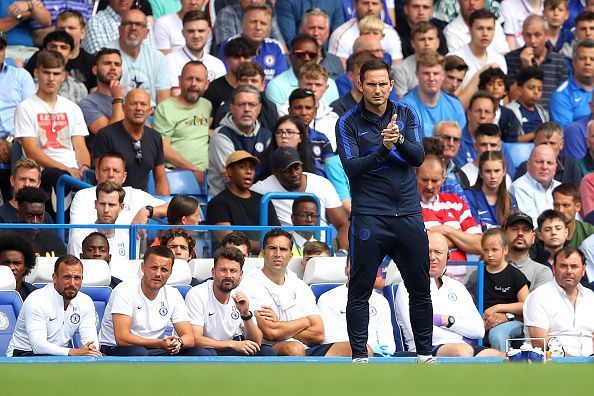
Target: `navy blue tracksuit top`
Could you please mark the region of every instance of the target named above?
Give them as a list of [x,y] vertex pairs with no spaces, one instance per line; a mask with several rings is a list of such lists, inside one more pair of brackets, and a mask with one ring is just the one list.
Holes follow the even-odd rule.
[[[349,178],[352,201],[352,214],[357,215],[394,216],[404,216],[421,212],[419,195],[413,167],[419,167],[424,161],[424,151],[421,140],[421,128],[420,120],[415,110],[410,106],[388,100],[387,109],[383,116],[379,116],[365,109],[363,99],[359,104],[343,115],[336,124],[337,149],[346,174]],[[397,114],[397,125],[406,140],[389,151],[383,144],[382,131],[390,122],[393,114]]]

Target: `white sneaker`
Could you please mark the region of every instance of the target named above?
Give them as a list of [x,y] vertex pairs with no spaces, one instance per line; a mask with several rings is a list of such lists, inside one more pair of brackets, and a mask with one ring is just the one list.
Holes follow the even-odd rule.
[[367,364],[369,363],[368,358],[353,358],[352,361],[353,364]]
[[434,356],[428,355],[417,355],[417,363],[424,364],[436,364],[437,362],[437,361]]

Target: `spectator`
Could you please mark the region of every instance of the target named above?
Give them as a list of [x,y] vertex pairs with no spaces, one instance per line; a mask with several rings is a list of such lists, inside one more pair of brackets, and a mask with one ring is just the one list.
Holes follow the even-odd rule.
[[199,183],[204,184],[204,172],[208,166],[208,150],[210,115],[212,108],[211,103],[202,97],[208,85],[207,68],[201,61],[196,60],[186,63],[179,78],[180,95],[176,97],[171,97],[158,105],[153,116],[153,128],[161,134],[165,159],[168,168],[191,170]]
[[164,55],[151,46],[144,44],[151,37],[147,37],[147,17],[140,10],[130,10],[122,13],[122,21],[119,27],[119,38],[107,44],[108,47],[119,49],[122,57],[122,67],[123,71],[121,81],[127,92],[139,88],[143,89],[149,93],[153,107],[171,96],[168,67]]
[[[103,317],[99,337],[102,354],[113,356],[169,356],[173,355],[192,356],[209,356],[208,352],[201,348],[194,348],[194,341],[188,315],[183,298],[178,290],[166,284],[170,276],[174,262],[174,255],[167,247],[153,246],[148,249],[141,264],[142,277],[122,282],[112,292]],[[164,332],[171,322],[176,334],[159,338]],[[158,311],[150,307],[160,307]]]
[[334,112],[340,117],[346,113],[349,110],[356,106],[362,98],[362,94],[357,83],[359,76],[361,65],[367,61],[376,58],[370,51],[362,51],[352,54],[349,58],[347,64],[347,71],[346,75],[351,84],[351,88],[338,99],[331,103],[330,106]]
[[[187,62],[199,60],[204,64],[207,70],[207,78],[210,83],[220,77],[224,76],[226,72],[225,66],[221,60],[210,54],[206,51],[206,47],[211,29],[209,25],[208,17],[206,13],[202,11],[188,11],[183,18],[183,24],[181,31],[183,43],[178,47],[167,53],[166,60],[168,64],[170,72],[170,83],[172,87],[172,92],[175,97],[180,94],[179,80],[184,66]],[[187,2],[191,0],[184,0]]]
[[[291,92],[299,86],[298,76],[300,77],[303,66],[311,62],[317,63],[319,59],[319,46],[314,38],[305,34],[298,34],[291,42],[291,50],[289,57],[291,68],[276,77],[269,82],[266,87],[266,96],[279,107],[285,102]],[[328,89],[324,94],[325,100],[329,103],[338,98],[338,92],[335,81],[328,78]]]
[[[183,21],[188,13],[194,11],[199,11],[205,1],[195,0],[180,0],[182,8],[178,11],[164,15],[157,20],[154,25],[154,35],[156,48],[166,55],[177,49],[182,48],[188,40],[184,37],[183,32],[184,28]],[[203,45],[205,45],[210,34],[210,29],[208,26],[208,15],[204,14],[207,25],[206,34]]]
[[530,294],[524,303],[523,314],[528,336],[537,339],[532,341],[532,345],[544,348],[543,344],[540,339],[544,338],[550,348],[552,338],[556,338],[560,342],[562,351],[564,356],[589,356],[594,352],[592,334],[594,330],[594,321],[592,315],[587,314],[594,308],[594,293],[580,285],[580,280],[586,273],[586,262],[584,254],[576,248],[566,247],[557,253],[554,258],[553,271],[555,278],[535,292]]
[[288,69],[285,57],[285,53],[284,44],[274,39],[269,39],[268,36],[270,30],[273,13],[272,7],[265,3],[251,3],[245,9],[242,20],[243,31],[228,38],[221,45],[219,58],[225,62],[227,68],[225,46],[232,40],[238,37],[243,37],[256,51],[253,60],[260,64],[265,70],[266,80],[268,82]]
[[566,218],[563,214],[552,209],[546,209],[539,215],[537,220],[538,230],[537,234],[538,238],[530,253],[532,259],[551,268],[554,262],[554,257],[556,253],[569,244],[568,238],[569,230],[567,226]]
[[[109,4],[104,10],[100,11],[88,20],[87,33],[83,39],[82,46],[88,53],[94,54],[106,47],[110,47],[112,42],[119,40],[121,33],[120,29],[123,22],[124,14],[132,8],[133,0],[108,0]],[[154,49],[154,41],[152,27],[146,24],[141,30],[148,30],[148,39],[145,45]]]
[[[264,194],[270,192],[302,192],[313,193],[319,197],[321,204],[320,212],[321,217],[320,225],[331,223],[338,231],[337,239],[339,249],[348,247],[347,229],[349,224],[346,212],[336,192],[328,180],[316,175],[307,172],[303,173],[303,163],[297,150],[293,148],[279,148],[274,152],[272,160],[273,175],[253,185],[251,190]],[[284,225],[292,224],[289,213],[291,206],[290,200],[273,200],[280,223]]]
[[30,241],[24,236],[14,233],[3,233],[0,238],[0,266],[7,266],[12,272],[15,278],[15,289],[19,294],[23,302],[30,294],[38,288],[33,285],[25,281],[25,277],[30,274],[36,263],[35,253],[34,248]]
[[[85,259],[98,260],[103,260],[108,264],[111,262],[110,245],[108,240],[105,234],[100,232],[95,231],[87,235],[82,241],[82,249],[79,256],[81,260]],[[111,276],[111,281],[109,286],[112,290],[122,281],[115,277]]]
[[568,6],[569,0],[545,0],[544,5],[544,10],[543,15],[547,23],[546,26],[548,39],[547,44],[549,44],[554,52],[558,53],[566,43],[571,43],[574,38],[573,32],[568,28],[564,24],[569,17]]
[[592,64],[594,57],[594,41],[589,39],[578,42],[575,48],[572,60],[574,71],[573,76],[560,85],[551,97],[549,108],[552,121],[559,123],[565,128],[572,122],[588,115],[590,111],[588,103],[592,94],[592,88],[594,84],[594,71]]
[[[317,241],[309,241],[311,242],[306,242],[303,246],[302,252],[303,256],[300,265],[303,271],[305,271],[307,264],[312,258],[317,257],[332,257],[331,249],[325,242]],[[347,277],[349,276],[349,272],[345,270]],[[295,239],[293,241],[295,244]]]
[[[571,157],[561,152],[561,149],[564,148],[564,135],[563,130],[560,125],[552,122],[546,122],[539,127],[535,132],[534,145],[548,145],[555,151],[557,160],[557,168],[554,179],[562,183],[567,182],[572,183],[578,187],[583,177],[575,160]],[[526,173],[527,160],[519,165],[513,179],[517,179]]]
[[225,236],[221,242],[220,246],[227,247],[234,247],[241,251],[245,258],[250,256],[250,243],[248,238],[246,234],[242,232],[234,231]]
[[584,240],[594,233],[594,225],[575,219],[581,208],[581,198],[580,193],[577,187],[570,183],[562,183],[553,190],[553,209],[564,215],[566,219],[566,223],[568,230],[567,240],[569,241],[569,246],[576,248],[580,247]]
[[499,11],[503,21],[503,27],[510,50],[513,50],[521,47],[525,44],[524,33],[526,33],[526,20],[531,16],[538,16],[544,23],[544,18],[542,17],[543,9],[543,5],[540,1],[536,2],[529,1],[525,3],[520,0],[507,0],[501,2]]
[[441,87],[444,77],[444,73],[443,69],[445,61],[444,57],[436,52],[422,52],[417,55],[416,75],[420,84],[412,90],[400,101],[416,109],[422,122],[423,130],[422,129],[423,136],[428,137],[433,135],[434,124],[446,120],[456,121],[463,129],[466,125],[466,120],[463,107],[458,100],[448,95],[441,95]]
[[414,45],[414,35],[413,31],[418,24],[423,23],[429,23],[435,27],[435,35],[437,48],[433,49],[444,56],[448,51],[446,39],[443,32],[444,23],[434,18],[432,14],[433,0],[404,0],[404,13],[406,17],[406,22],[395,24],[397,32],[401,40],[404,59],[418,52]]
[[497,107],[497,100],[489,93],[485,91],[478,91],[471,97],[468,108],[466,112],[467,118],[467,124],[462,133],[461,145],[457,155],[454,160],[457,166],[462,167],[467,163],[471,162],[478,157],[474,147],[475,145],[476,131],[480,124],[490,124],[494,123],[495,115],[495,111]]
[[507,107],[511,109],[522,124],[521,133],[518,137],[518,142],[529,142],[533,140],[535,132],[542,124],[549,121],[549,115],[547,110],[542,105],[538,104],[542,95],[544,76],[543,70],[536,67],[530,67],[522,69],[518,75],[516,83],[519,88],[520,94],[517,99],[509,103]]
[[196,242],[195,238],[185,230],[177,228],[173,228],[165,231],[164,233],[160,235],[160,245],[168,247],[174,255],[176,260],[179,259],[186,261],[196,258],[195,246]]
[[516,199],[518,208],[523,212],[534,219],[545,210],[553,208],[553,199],[552,192],[560,183],[554,179],[557,165],[554,150],[547,145],[535,146],[527,162],[527,173],[513,182],[510,192]]
[[508,263],[505,258],[508,252],[508,241],[503,231],[498,228],[487,230],[481,239],[482,254],[485,259],[484,302],[485,310],[483,316],[487,339],[491,347],[503,352],[507,351],[506,344],[506,339],[522,337],[524,324],[520,321],[522,313],[523,304],[529,292],[528,281],[522,272]]
[[578,159],[584,157],[588,151],[586,143],[589,125],[591,120],[593,119],[594,109],[594,104],[591,96],[588,105],[590,112],[586,115],[570,123],[565,129],[565,143],[563,146],[563,154],[574,159]]
[[[81,287],[83,278],[83,267],[80,260],[70,255],[65,255],[58,258],[54,266],[53,277],[53,282],[38,290],[34,291],[24,303],[21,309],[12,338],[8,346],[7,357],[18,357],[42,355],[67,356],[102,356],[98,349],[98,343],[95,322],[96,314],[94,304],[90,297],[79,291]],[[76,331],[80,334],[80,340],[83,345],[79,348],[68,348]]]
[[[357,16],[334,29],[330,37],[329,52],[338,56],[345,63],[350,54],[352,53],[351,46],[360,33],[359,28],[359,21],[367,16],[374,16],[379,18],[382,10],[382,4],[381,0],[355,0],[354,6]],[[403,59],[401,41],[398,35],[392,26],[384,23],[384,37],[382,40],[382,46],[385,51],[390,54],[393,62],[397,62]]]
[[122,76],[122,58],[118,49],[104,48],[96,54],[96,62],[93,68],[93,73],[96,77],[97,81],[97,89],[79,103],[81,109],[88,129],[90,133],[86,138],[86,146],[91,153],[94,147],[95,137],[102,128],[120,121],[124,119],[123,103],[125,88],[120,81]]
[[441,121],[434,126],[434,135],[442,141],[443,145],[443,152],[442,157],[446,170],[445,177],[456,181],[461,185],[471,185],[465,173],[458,167],[454,161],[460,149],[460,144],[462,137],[462,131],[459,125],[454,121]]
[[588,131],[585,141],[586,139],[587,153],[582,157],[577,159],[576,162],[579,168],[582,177],[594,171],[594,157],[592,153],[594,152],[594,123],[590,122],[588,125]]
[[429,155],[418,169],[417,174],[417,181],[421,202],[422,214],[426,229],[433,233],[440,233],[448,239],[452,261],[466,261],[466,254],[480,254],[480,226],[476,224],[465,201],[453,194],[446,194],[439,192],[445,176],[443,162],[437,157]]
[[[255,226],[260,225],[261,194],[250,191],[255,175],[255,170],[259,163],[258,159],[246,151],[240,150],[231,154],[226,161],[226,170],[229,183],[225,189],[214,197],[208,202],[206,224],[227,226],[232,225]],[[270,201],[268,208],[268,225],[279,226],[279,224],[274,207]],[[251,244],[251,250],[259,252],[259,232],[248,232]],[[219,242],[232,231],[215,231],[214,235]]]
[[[500,352],[481,346],[468,345],[467,340],[480,339],[484,337],[485,331],[482,319],[469,293],[463,284],[445,274],[445,270],[449,256],[447,239],[438,233],[429,233],[429,244],[430,266],[429,273],[431,280],[431,298],[433,306],[433,356],[456,356],[473,357],[502,356]],[[410,320],[409,297],[406,285],[400,285],[396,294],[395,303],[396,315],[399,325],[403,331],[404,341],[409,351],[416,352]]]
[[108,152],[116,152],[124,156],[127,176],[122,182],[124,186],[129,186],[143,190],[148,192],[148,181],[149,173],[152,169],[155,183],[156,195],[169,196],[169,185],[165,173],[164,155],[162,139],[158,132],[146,125],[150,110],[150,95],[141,89],[135,89],[127,93],[124,104],[124,120],[102,128],[96,137],[93,156],[96,168],[99,158]]
[[449,95],[457,96],[461,86],[469,67],[462,58],[456,55],[449,55],[444,58],[446,59],[444,68],[445,74],[444,80],[442,84],[442,90]]
[[[463,91],[469,84],[474,75],[480,72],[484,66],[492,64],[497,64],[506,74],[508,69],[506,64],[505,57],[490,45],[494,40],[495,25],[497,25],[495,15],[489,11],[484,9],[480,9],[471,13],[468,19],[468,23],[470,34],[470,42],[450,52],[449,55],[457,55],[464,59],[469,68],[465,76],[461,87]],[[447,38],[447,27],[445,33]]]
[[[402,97],[419,83],[416,73],[418,60],[417,56],[421,56],[421,53],[430,52],[436,52],[440,42],[437,33],[437,28],[429,22],[419,22],[413,26],[411,33],[411,42],[414,53],[408,56],[401,62],[392,66],[392,73],[394,80],[394,89],[399,97]],[[416,2],[430,2],[433,0],[410,0]]]
[[[476,1],[466,0],[459,1],[460,9],[460,13],[445,27],[443,32],[447,42],[448,50],[451,52],[455,51],[467,44],[471,41],[470,22],[470,18],[471,14],[478,10],[485,9],[487,0],[480,0]],[[492,38],[489,42],[490,52],[495,52],[501,54],[509,52],[509,46],[505,38],[504,32],[500,24],[496,23],[494,29]]]
[[552,280],[552,273],[547,267],[533,260],[529,256],[529,252],[534,244],[535,236],[532,217],[518,211],[511,214],[505,221],[504,230],[509,243],[509,248],[506,258],[509,264],[520,270],[525,276],[529,282],[529,291],[531,292],[540,286]]
[[224,117],[211,139],[208,152],[209,164],[208,180],[210,193],[215,195],[222,191],[227,183],[225,165],[226,161],[230,154],[238,150],[243,150],[260,159],[266,147],[270,144],[271,132],[261,126],[257,118],[261,109],[260,92],[254,86],[247,85],[235,88],[230,104],[231,112]]
[[[444,145],[441,139],[437,137],[426,137],[422,139],[423,147],[426,155],[433,155],[441,159],[444,163],[445,168],[444,149]],[[461,198],[465,201],[467,201],[465,193],[463,188],[461,184],[454,177],[450,177],[449,178],[447,174],[442,185],[439,192],[456,194],[457,196]]]
[[168,224],[173,225],[198,225],[201,220],[201,211],[199,202],[191,196],[185,195],[177,195],[171,200],[167,209],[167,213],[166,215]]
[[0,0],[0,20],[2,20],[2,30],[6,35],[5,42],[11,42],[6,48],[6,57],[14,59],[20,63],[21,65],[38,50],[34,45],[31,32],[32,23],[36,22],[40,27],[47,27],[51,26],[51,15],[41,1],[35,0],[30,3],[16,0]]
[[584,40],[590,40],[594,39],[594,12],[592,11],[585,10],[579,13],[575,19],[575,22],[570,25],[566,22],[565,26],[571,28],[575,36],[574,40],[563,45],[563,46],[559,52],[565,57],[569,68],[571,71],[571,60],[577,43]]
[[81,180],[83,171],[89,169],[90,160],[84,137],[88,135],[82,112],[76,104],[58,95],[58,91],[65,76],[64,69],[65,61],[60,53],[53,51],[44,51],[39,55],[35,75],[38,81],[38,87],[37,94],[20,103],[15,113],[15,134],[23,148],[23,152],[25,156],[34,160],[44,169],[41,178],[41,185],[47,192],[51,192],[59,177],[65,173]]
[[[328,44],[328,39],[330,35],[330,19],[327,13],[323,10],[319,8],[314,8],[306,11],[303,15],[299,32],[307,34],[313,37],[316,41],[319,47],[319,56],[318,54],[319,64],[328,71],[329,77],[335,80],[344,73],[345,69],[340,59],[336,55],[326,52]],[[284,2],[275,7],[277,14],[282,6],[288,3]],[[325,4],[326,8],[329,4]]]
[[[293,226],[305,226],[310,227],[319,225],[320,213],[318,205],[315,199],[309,196],[302,196],[293,200],[291,219]],[[305,246],[310,243],[316,241],[313,231],[303,230],[291,231],[293,243],[292,253],[294,257],[305,256]]]
[[[83,249],[82,242],[86,236],[92,232],[96,231],[105,235],[108,241],[110,248],[109,252],[111,257],[127,260],[130,257],[129,252],[129,231],[125,229],[105,228],[91,229],[84,228],[80,229],[74,229],[69,238],[68,243],[68,253],[76,257],[81,255]],[[124,201],[125,191],[121,185],[115,182],[109,181],[105,181],[97,185],[96,192],[95,208],[97,217],[96,224],[115,224],[124,205]]]
[[[279,26],[286,42],[291,42],[298,32],[299,27],[301,34],[304,27],[314,23],[319,26],[325,26],[321,29],[317,30],[323,30],[327,37],[318,45],[322,46],[327,39],[330,33],[344,23],[344,17],[343,10],[339,2],[324,2],[320,0],[309,1],[297,0],[288,0],[284,1],[280,1],[275,6]],[[317,16],[321,15],[322,7],[325,21],[321,23],[319,19],[315,19],[317,23],[313,22],[309,19],[311,15]],[[310,31],[305,33],[313,35]]]
[[506,180],[506,169],[504,155],[499,151],[486,151],[480,154],[478,162],[478,177],[476,182],[471,189],[466,190],[466,196],[472,215],[478,224],[480,224],[483,232],[490,228],[502,226],[512,210],[516,207],[513,197],[508,192]]

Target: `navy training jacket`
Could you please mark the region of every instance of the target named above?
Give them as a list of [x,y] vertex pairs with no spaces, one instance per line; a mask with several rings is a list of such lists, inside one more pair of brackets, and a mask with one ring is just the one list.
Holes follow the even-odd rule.
[[[346,174],[349,178],[352,203],[352,215],[401,216],[421,213],[420,198],[417,188],[416,176],[413,167],[418,167],[423,163],[425,155],[421,140],[421,127],[419,118],[415,110],[409,105],[397,103],[389,100],[386,112],[383,116],[379,116],[365,109],[363,99],[359,104],[343,115],[336,124],[337,149]],[[397,124],[405,139],[403,143],[389,150],[383,145],[382,130],[386,128],[394,114],[397,114]]]

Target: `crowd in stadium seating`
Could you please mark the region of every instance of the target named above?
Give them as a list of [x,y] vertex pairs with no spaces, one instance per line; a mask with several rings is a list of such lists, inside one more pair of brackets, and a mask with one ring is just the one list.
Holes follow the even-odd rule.
[[[93,227],[70,229],[65,238],[52,228],[0,231],[0,290],[15,290],[24,301],[8,351],[9,356],[44,355],[275,355],[350,356],[345,313],[348,285],[348,254],[351,205],[349,175],[336,151],[341,117],[362,104],[361,65],[378,58],[389,64],[395,82],[389,97],[415,110],[426,159],[416,172],[420,208],[429,237],[431,289],[434,311],[433,344],[435,356],[504,356],[507,338],[556,338],[567,355],[591,355],[594,351],[594,213],[592,179],[594,172],[594,6],[575,0],[253,0],[0,0],[0,159],[0,223],[52,224],[57,220],[56,185],[62,174],[87,182],[90,187],[66,190],[66,223]],[[406,286],[389,274],[394,265],[388,256],[380,267],[370,304],[369,353],[384,356],[414,352]],[[103,283],[112,289],[99,327],[94,327],[93,303],[84,293],[83,269],[93,264],[97,259],[111,267]],[[317,232],[272,230],[262,240],[259,232],[235,233],[234,226],[258,226],[264,208],[269,226],[329,226],[333,232],[332,246],[325,245]],[[204,232],[173,227],[156,233],[108,227],[160,223],[172,226],[224,225],[207,239]],[[484,314],[477,311],[477,270],[454,263],[484,259]],[[43,257],[54,257],[50,276],[42,282],[35,274]],[[265,193],[301,194],[294,200],[273,200],[265,208],[260,204]],[[181,268],[192,276],[172,287],[168,279]],[[344,284],[322,293],[315,287],[323,279]],[[117,261],[130,264],[126,271],[113,270]],[[130,238],[137,240],[135,253],[130,251]],[[66,347],[76,332],[78,345]],[[324,264],[333,274],[324,279]],[[404,350],[397,345],[401,330]]]

